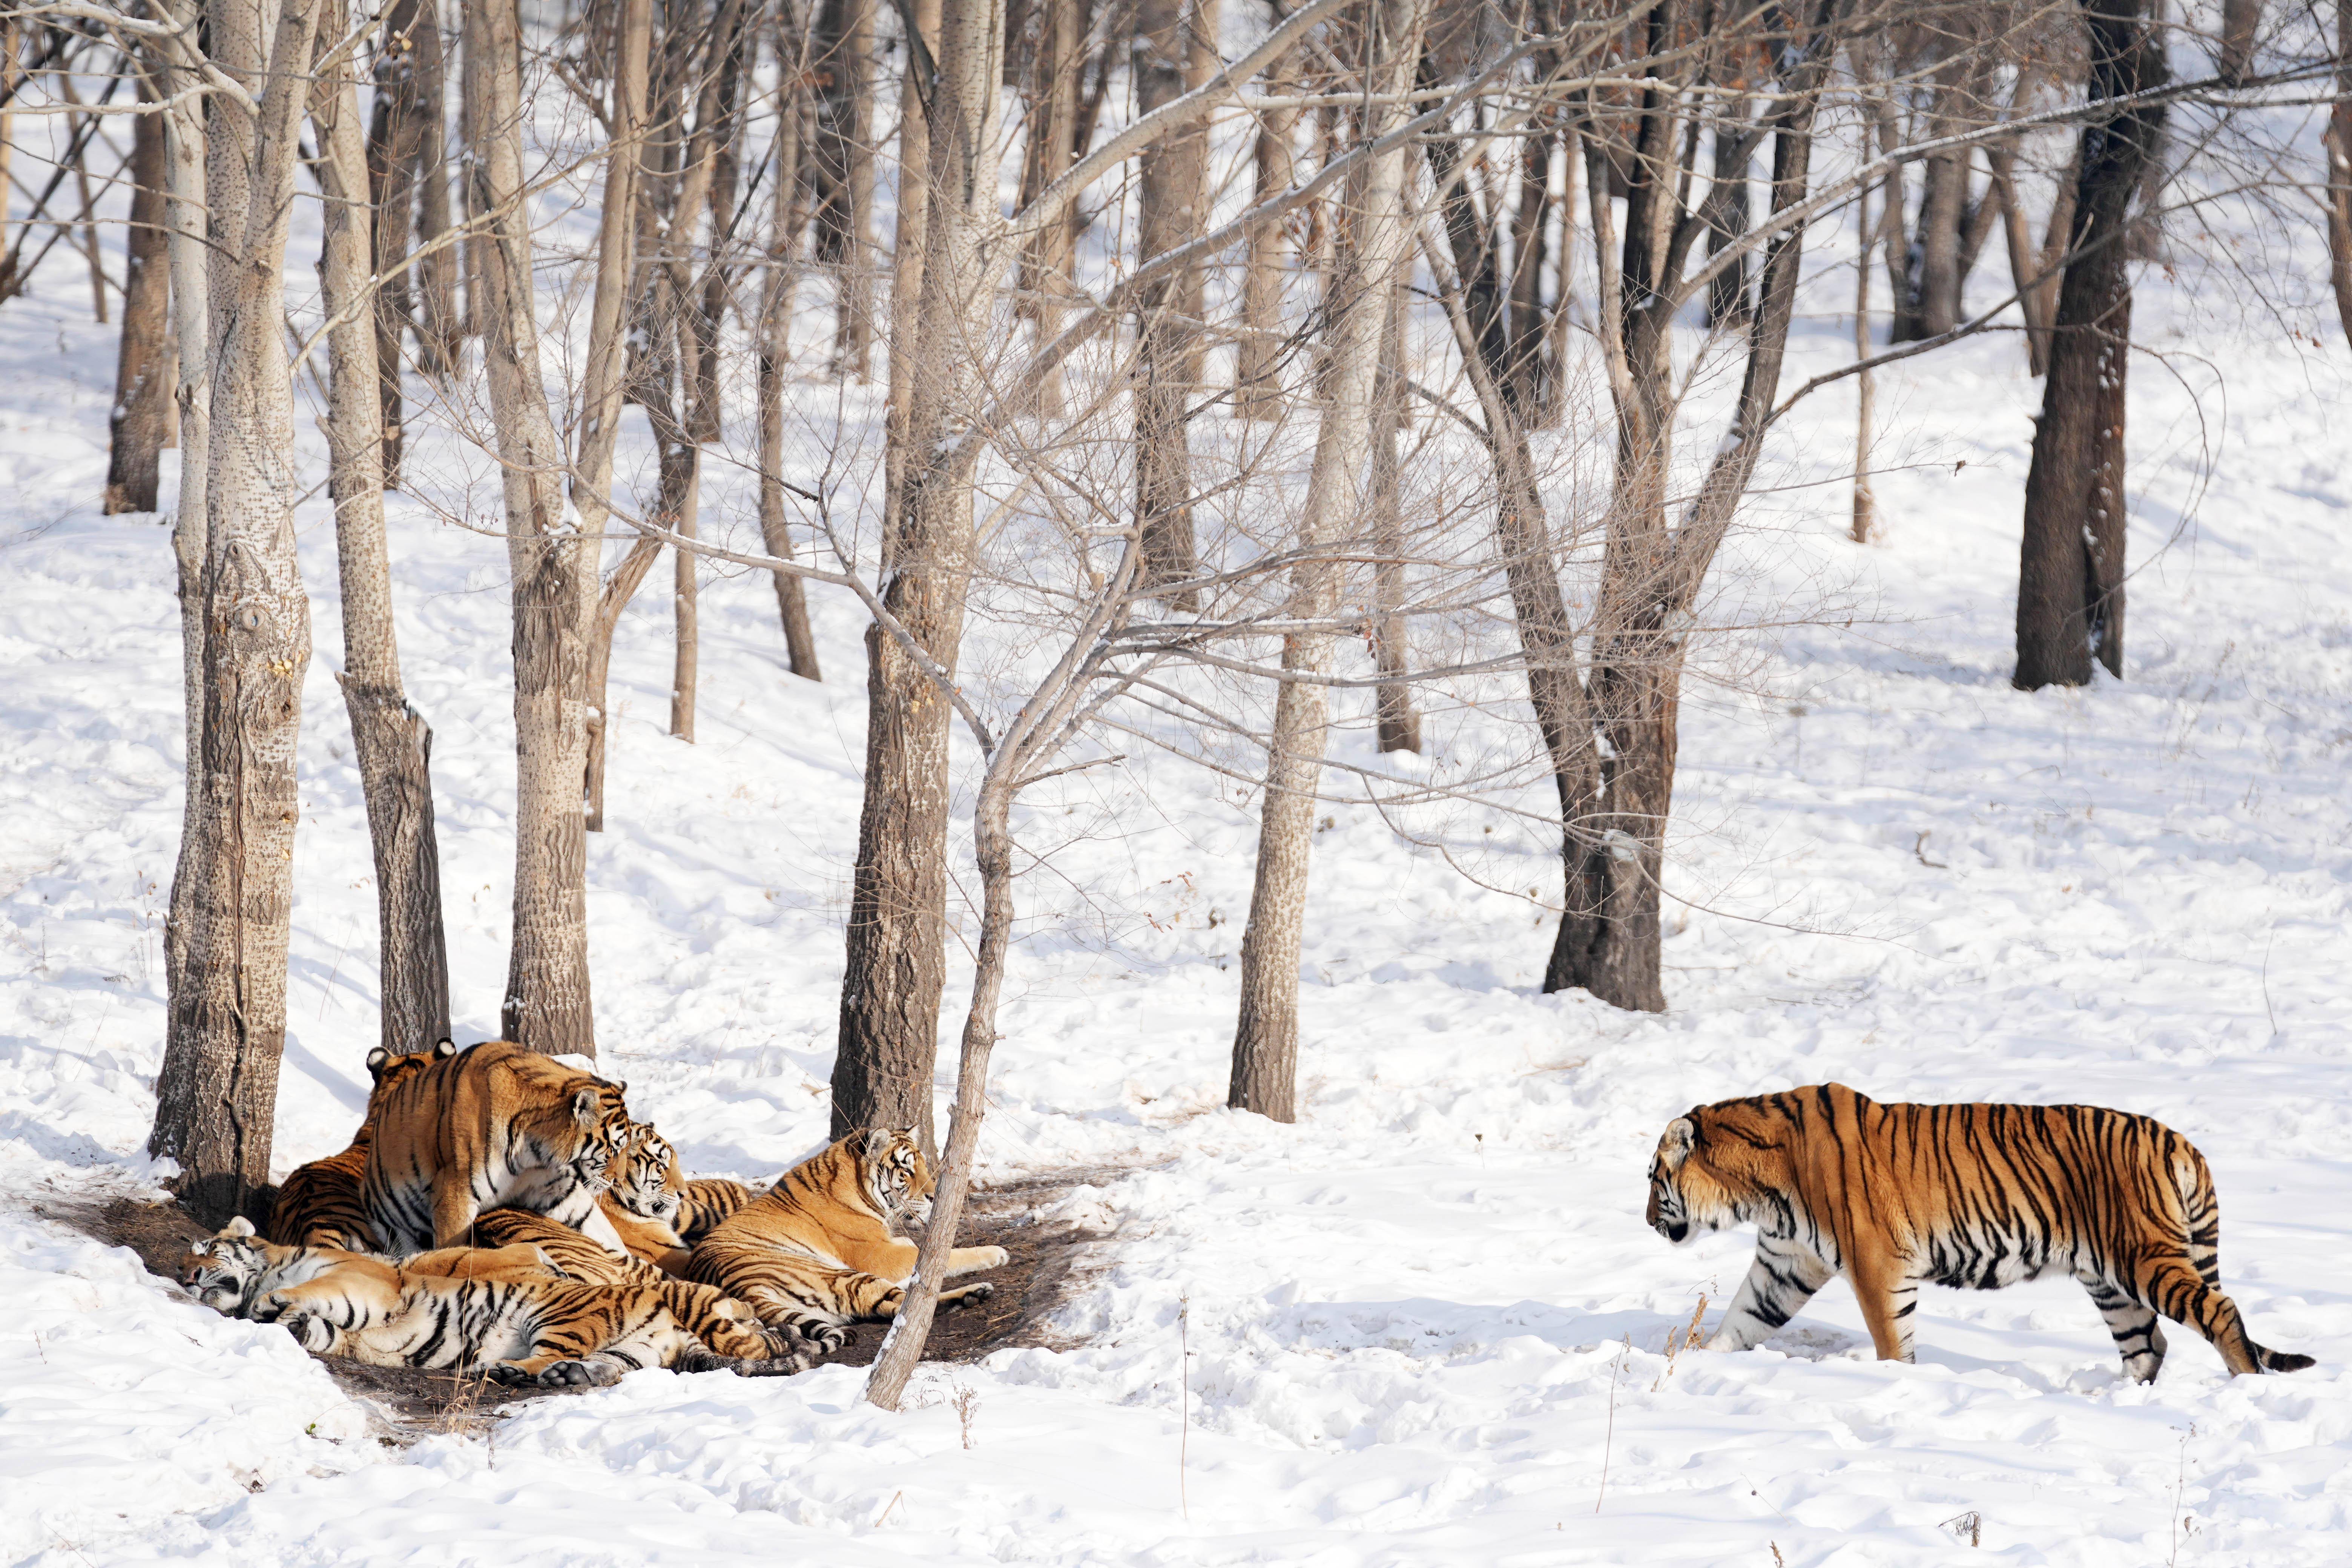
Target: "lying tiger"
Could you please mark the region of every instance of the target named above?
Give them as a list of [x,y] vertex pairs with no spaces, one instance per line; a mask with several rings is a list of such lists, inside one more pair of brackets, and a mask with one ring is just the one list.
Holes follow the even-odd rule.
[[397,1266],[380,1258],[327,1248],[287,1247],[263,1241],[241,1216],[215,1237],[194,1243],[183,1263],[181,1282],[202,1300],[226,1313],[284,1324],[308,1350],[379,1365],[478,1371],[499,1384],[555,1386],[613,1384],[627,1372],[658,1365],[683,1372],[730,1370],[742,1376],[784,1375],[805,1369],[814,1358],[806,1346],[764,1327],[751,1308],[681,1280],[623,1285],[581,1283],[562,1279],[535,1246],[440,1249]]
[[[745,1205],[694,1246],[687,1274],[752,1306],[771,1327],[793,1329],[830,1350],[846,1342],[841,1326],[858,1320],[887,1320],[897,1314],[918,1257],[917,1246],[890,1233],[899,1216],[927,1217],[934,1181],[912,1130],[873,1129],[853,1132],[788,1173],[770,1193]],[[989,1247],[952,1248],[946,1271],[951,1276],[1001,1266],[1009,1259],[1003,1247]],[[984,1300],[995,1287],[983,1280],[940,1291],[940,1304]]]
[[2059,1269],[2082,1281],[2104,1316],[2129,1376],[2152,1382],[2167,1353],[2158,1315],[2192,1326],[2216,1347],[2231,1374],[2307,1369],[2313,1357],[2267,1349],[2251,1340],[2236,1305],[2218,1289],[2219,1205],[2207,1163],[2187,1140],[2147,1117],[2087,1106],[1881,1104],[1837,1083],[1698,1107],[1668,1125],[1651,1164],[1647,1223],[1675,1245],[1697,1232],[1755,1224],[1759,1242],[1751,1269],[1707,1348],[1749,1349],[1783,1325],[1836,1274],[1851,1280],[1880,1359],[1911,1362],[1916,1292],[1922,1281],[1990,1290]]
[[374,1109],[361,1194],[368,1223],[391,1257],[459,1244],[477,1214],[500,1205],[527,1208],[578,1228],[590,1225],[614,1163],[633,1130],[620,1087],[505,1040],[479,1043],[402,1080]]
[[377,1110],[401,1083],[456,1054],[454,1043],[444,1038],[430,1053],[394,1054],[380,1046],[372,1049],[365,1061],[373,1081],[366,1113],[349,1146],[337,1154],[298,1167],[281,1185],[269,1222],[270,1239],[289,1246],[310,1245],[373,1252],[385,1250],[368,1219],[362,1198],[362,1184]]

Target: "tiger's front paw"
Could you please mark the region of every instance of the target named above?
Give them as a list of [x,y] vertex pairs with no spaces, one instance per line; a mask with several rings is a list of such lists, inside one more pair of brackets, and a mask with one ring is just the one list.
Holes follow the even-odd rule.
[[278,1321],[285,1315],[289,1304],[288,1298],[281,1292],[273,1291],[257,1298],[251,1306],[247,1314],[252,1321],[266,1323]]
[[315,1353],[325,1354],[331,1349],[334,1338],[333,1328],[321,1319],[297,1310],[285,1312],[275,1320],[288,1331],[305,1350]]
[[512,1383],[545,1388],[605,1386],[619,1383],[623,1375],[623,1369],[610,1362],[571,1360],[552,1363],[533,1375],[509,1363],[491,1368],[491,1375],[502,1382],[510,1380],[499,1377],[501,1372],[513,1372]]
[[1002,1247],[991,1246],[970,1249],[977,1256],[972,1267],[978,1269],[1001,1268],[1009,1262],[1009,1252]]
[[992,1282],[981,1281],[963,1288],[953,1297],[944,1301],[944,1305],[952,1308],[974,1305],[988,1299],[993,1295],[996,1287]]

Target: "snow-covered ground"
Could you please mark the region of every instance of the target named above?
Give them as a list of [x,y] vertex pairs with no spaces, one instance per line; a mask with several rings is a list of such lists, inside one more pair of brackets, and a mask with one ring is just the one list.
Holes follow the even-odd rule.
[[[1211,775],[1163,760],[1082,776],[1051,867],[1030,874],[984,1148],[988,1173],[1126,1167],[1066,1206],[1111,1237],[1060,1325],[1072,1345],[925,1373],[910,1412],[874,1412],[844,1368],[777,1383],[646,1373],[612,1390],[528,1405],[494,1432],[393,1447],[280,1330],[220,1319],[113,1251],[31,1213],[45,1196],[154,1193],[143,1149],[162,1034],[161,920],[179,826],[180,700],[169,536],[152,518],[97,518],[113,347],[62,281],[0,310],[0,1562],[763,1563],[1921,1563],[1982,1551],[2022,1565],[2352,1562],[2352,1143],[2345,921],[2352,869],[2352,513],[2341,341],[2221,324],[2151,272],[2142,329],[2174,357],[2136,372],[2129,679],[2028,696],[2008,686],[2019,507],[2036,385],[2013,337],[1979,340],[1883,377],[1882,544],[1843,541],[1850,398],[1824,393],[1782,429],[1739,558],[1778,603],[1824,607],[1685,706],[1663,1017],[1537,993],[1550,921],[1354,812],[1319,836],[1307,950],[1302,1120],[1286,1128],[1222,1108],[1255,814]],[[1834,1078],[1882,1098],[2100,1101],[2159,1116],[2205,1150],[2223,1193],[2223,1278],[2263,1342],[2320,1358],[2304,1375],[2236,1381],[2185,1331],[2155,1386],[2126,1384],[2097,1314],[2072,1283],[1925,1297],[1916,1366],[1875,1363],[1843,1283],[1752,1354],[1663,1353],[1704,1292],[1718,1308],[1747,1266],[1745,1236],[1672,1249],[1641,1225],[1646,1157],[1664,1122],[1691,1103]],[[766,582],[735,575],[706,584],[700,744],[667,739],[667,595],[649,587],[620,638],[610,830],[591,842],[590,904],[603,1058],[698,1172],[767,1175],[822,1140],[866,701],[856,606],[814,594],[828,683],[786,675]],[[431,721],[459,1038],[495,1033],[511,868],[504,550],[395,498],[393,542],[408,689]],[[333,669],[340,647],[330,520],[322,499],[299,513],[319,646],[306,692],[291,1016],[277,1142],[280,1170],[342,1144],[357,1115],[375,1025],[367,833]],[[1557,887],[1542,836],[1505,823],[1481,865],[1499,885]],[[1849,352],[1828,304],[1801,332],[1791,383]],[[427,472],[467,468],[427,439]]]

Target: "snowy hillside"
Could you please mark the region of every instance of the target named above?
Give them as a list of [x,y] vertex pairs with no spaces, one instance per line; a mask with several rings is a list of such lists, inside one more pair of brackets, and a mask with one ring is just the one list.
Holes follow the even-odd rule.
[[[1685,707],[1664,1017],[1537,993],[1550,921],[1528,901],[1480,889],[1363,811],[1319,835],[1307,944],[1301,1122],[1289,1128],[1223,1110],[1255,810],[1209,773],[1143,759],[1031,809],[1027,832],[1069,842],[1026,879],[982,1176],[1107,1166],[1062,1212],[1106,1233],[1049,1348],[925,1372],[908,1414],[864,1407],[848,1368],[772,1383],[647,1372],[614,1389],[527,1405],[493,1431],[393,1446],[281,1330],[223,1319],[33,1205],[155,1190],[143,1150],[163,1034],[162,913],[180,825],[178,635],[167,533],[150,518],[97,518],[113,342],[57,287],[0,318],[0,1563],[1923,1563],[1990,1552],[2012,1564],[2340,1563],[2352,1558],[2352,1016],[2345,930],[2352,877],[2352,459],[2343,346],[2219,328],[2152,274],[2142,319],[2179,373],[2135,377],[2130,679],[2026,696],[2009,688],[2021,488],[2037,388],[2013,337],[1981,338],[1882,377],[1884,544],[1843,542],[1849,397],[1825,393],[1779,432],[1743,551],[1763,592],[1817,611]],[[2186,1331],[2153,1387],[2126,1384],[2095,1310],[2070,1281],[1924,1298],[1916,1366],[1877,1364],[1843,1283],[1756,1353],[1662,1353],[1705,1293],[1718,1310],[1748,1264],[1745,1234],[1673,1250],[1641,1224],[1645,1160],[1664,1121],[1693,1102],[1834,1079],[1884,1099],[2091,1100],[2158,1116],[2210,1156],[2223,1196],[2222,1277],[2263,1342],[2317,1356],[2313,1373],[2237,1382]],[[860,614],[844,595],[812,594],[828,682],[784,674],[768,583],[738,575],[705,586],[700,744],[667,740],[666,596],[643,594],[619,640],[610,830],[591,840],[590,910],[603,1061],[698,1173],[765,1177],[823,1141],[866,706]],[[458,1038],[494,1034],[505,963],[512,765],[504,549],[394,497],[393,544],[407,689],[432,723]],[[376,1032],[367,829],[339,695],[333,545],[323,497],[301,510],[318,651],[306,689],[291,1014],[277,1146],[280,1173],[346,1141]],[[1502,884],[1557,886],[1541,835],[1507,827],[1485,864]],[[1826,302],[1790,380],[1850,352]],[[471,474],[482,460],[427,447],[427,471]]]

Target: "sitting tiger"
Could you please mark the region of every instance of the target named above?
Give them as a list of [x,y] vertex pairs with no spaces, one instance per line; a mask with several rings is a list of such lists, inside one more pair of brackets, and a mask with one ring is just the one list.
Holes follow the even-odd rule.
[[371,1050],[365,1061],[373,1081],[366,1113],[350,1145],[341,1152],[297,1168],[281,1185],[269,1220],[270,1238],[282,1244],[320,1246],[380,1253],[384,1249],[368,1222],[360,1194],[376,1112],[392,1090],[412,1076],[455,1054],[454,1043],[445,1038],[429,1053],[394,1054],[380,1046]]
[[[724,1220],[694,1247],[687,1277],[714,1285],[754,1307],[771,1326],[793,1328],[829,1349],[846,1342],[840,1326],[859,1320],[886,1320],[896,1315],[918,1258],[917,1246],[890,1233],[898,1216],[927,1217],[933,1180],[912,1130],[857,1130],[790,1172],[772,1190]],[[1009,1259],[1002,1247],[952,1248],[947,1271],[951,1276],[1001,1266]],[[940,1304],[985,1299],[994,1287],[984,1281],[940,1291]]]
[[1836,1083],[1696,1108],[1667,1127],[1652,1163],[1646,1221],[1670,1242],[1748,1222],[1759,1230],[1755,1262],[1708,1348],[1749,1349],[1781,1326],[1836,1274],[1851,1280],[1880,1359],[1911,1362],[1916,1292],[1922,1281],[1990,1290],[2059,1269],[2081,1280],[2100,1310],[2131,1377],[2152,1382],[2167,1352],[2158,1316],[2192,1326],[2217,1348],[2231,1373],[2297,1371],[2315,1364],[2311,1356],[2270,1350],[2251,1341],[2236,1305],[2218,1289],[2219,1205],[2207,1163],[2185,1138],[2147,1117],[2087,1106],[1880,1104]]
[[577,1283],[555,1276],[535,1247],[446,1250],[428,1257],[451,1272],[427,1274],[373,1257],[322,1248],[288,1248],[263,1241],[239,1218],[215,1237],[192,1245],[182,1278],[200,1300],[261,1322],[282,1322],[308,1350],[378,1365],[479,1371],[499,1384],[553,1386],[613,1384],[627,1372],[656,1365],[687,1372],[730,1370],[742,1375],[783,1375],[804,1369],[814,1358],[805,1348],[781,1340],[740,1302],[694,1297],[698,1322],[690,1329],[667,1297],[691,1289]]
[[530,1209],[576,1227],[588,1224],[632,1126],[620,1087],[505,1040],[480,1043],[408,1078],[388,1093],[373,1117],[374,1130],[363,1173],[362,1198],[369,1223],[392,1257],[461,1242],[477,1213],[500,1205]]

